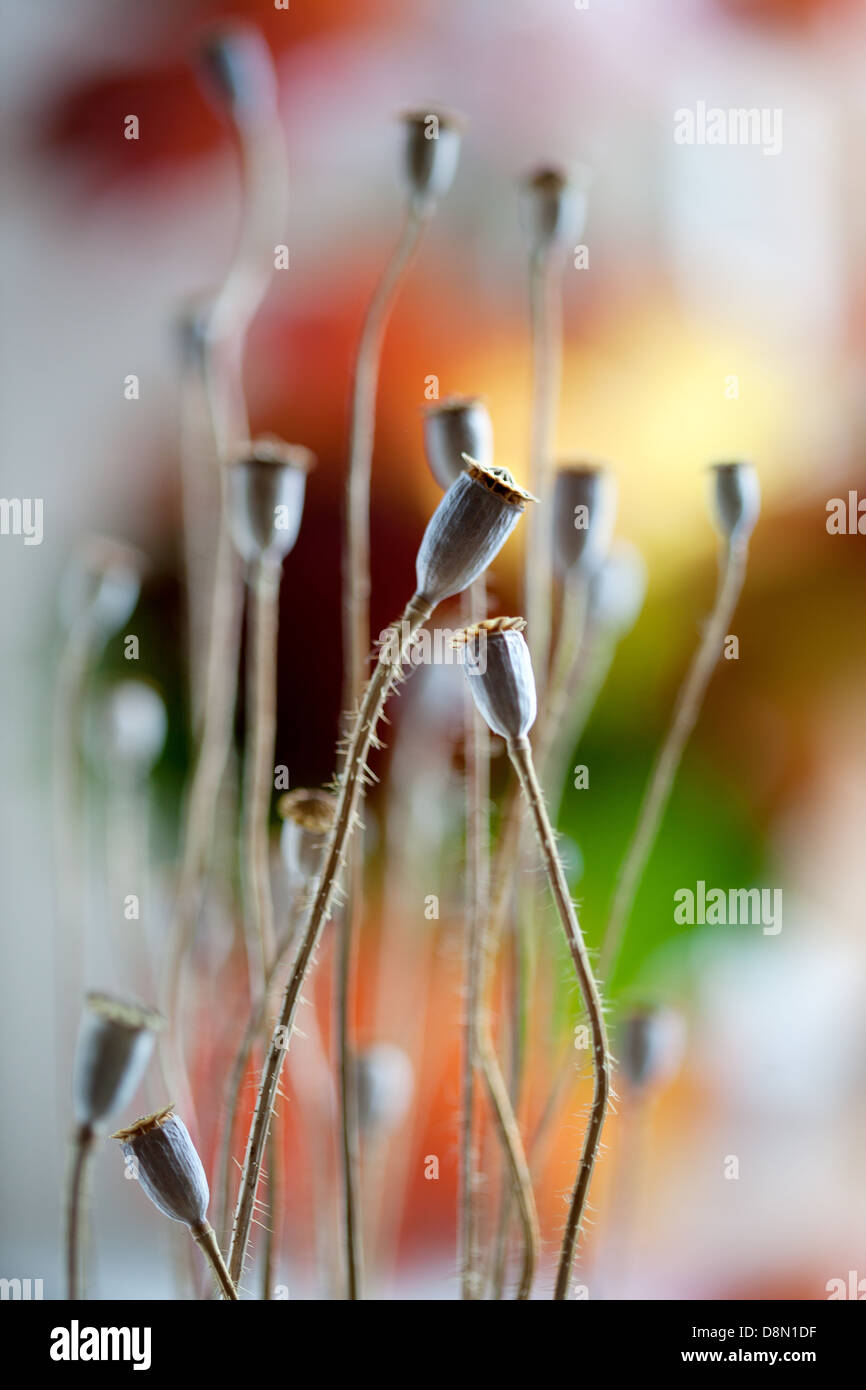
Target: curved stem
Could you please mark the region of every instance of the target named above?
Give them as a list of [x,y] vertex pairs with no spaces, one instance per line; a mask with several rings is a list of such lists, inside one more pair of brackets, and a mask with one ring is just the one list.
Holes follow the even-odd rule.
[[[425,220],[412,205],[408,211],[401,234],[373,294],[364,321],[354,370],[343,548],[343,709],[354,710],[363,688],[371,644],[370,621],[370,494],[377,391],[382,342],[397,291],[417,248]],[[350,1010],[355,950],[363,919],[363,833],[358,833],[348,868],[348,898],[337,931],[336,978],[336,1020],[339,1081],[341,1182],[348,1297],[351,1301],[361,1297],[361,1227],[358,1217],[359,1195],[359,1144],[354,1054],[351,1037]]]
[[490,1034],[489,1019],[485,1013],[477,1038],[478,1053],[500,1139],[506,1155],[514,1199],[516,1203],[523,1236],[523,1254],[520,1279],[516,1298],[521,1301],[529,1298],[538,1258],[540,1243],[538,1219],[531,1178],[516,1117]]
[[83,1297],[83,1282],[81,1278],[81,1234],[86,1176],[89,1161],[96,1135],[90,1126],[80,1126],[74,1135],[70,1166],[66,1219],[66,1269],[67,1299],[73,1301]]
[[728,544],[725,550],[717,599],[700,644],[678,695],[669,727],[657,756],[641,806],[635,831],[622,865],[605,934],[599,968],[602,976],[608,978],[615,964],[628,918],[661,822],[686,743],[696,723],[707,687],[718,660],[724,639],[743,586],[747,556],[747,543]]
[[238,1301],[238,1294],[222,1256],[213,1229],[209,1223],[205,1222],[199,1227],[190,1227],[191,1234],[207,1259],[224,1299],[228,1301]]
[[303,937],[283,998],[281,1011],[265,1061],[244,1161],[229,1259],[230,1276],[237,1281],[243,1268],[264,1150],[285,1053],[289,1047],[302,985],[331,909],[355,824],[367,771],[366,761],[387,696],[399,676],[402,663],[415,632],[432,613],[430,602],[415,594],[391,632],[396,641],[384,643],[353,728],[339,782],[335,822],[326,844],[316,891],[303,932]]
[[580,1236],[582,1221],[609,1100],[611,1063],[600,996],[593,976],[580,928],[570,895],[533,761],[528,738],[508,741],[508,752],[519,778],[522,790],[532,814],[551,890],[566,937],[591,1028],[594,1064],[594,1095],[562,1243],[554,1296],[557,1301],[568,1298],[573,1263]]

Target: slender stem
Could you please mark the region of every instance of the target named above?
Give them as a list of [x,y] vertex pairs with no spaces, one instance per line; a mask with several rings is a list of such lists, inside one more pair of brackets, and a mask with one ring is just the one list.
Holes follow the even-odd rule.
[[511,1190],[516,1203],[523,1236],[523,1253],[520,1279],[516,1298],[521,1301],[529,1298],[538,1258],[540,1239],[537,1213],[530,1174],[517,1121],[505,1081],[501,1071],[490,1031],[489,1016],[485,1013],[479,1030],[477,1042],[479,1058],[501,1143],[505,1151],[511,1183]]
[[348,891],[346,904],[337,926],[335,1023],[338,1066],[338,1097],[340,1140],[340,1180],[347,1297],[351,1302],[361,1298],[363,1266],[363,1230],[360,1218],[360,1139],[358,1115],[356,1056],[352,1041],[351,1020],[352,985],[356,952],[363,916],[363,829],[359,825],[348,864]]
[[179,1006],[183,964],[195,933],[201,905],[204,875],[213,835],[216,805],[231,743],[237,680],[237,660],[240,632],[241,592],[238,580],[237,561],[227,523],[223,497],[216,560],[202,730],[186,807],[183,856],[171,927],[171,938],[164,990],[167,1016],[171,1026],[161,1034],[164,1063],[170,1084],[189,1119],[195,1115],[180,1034]]
[[190,1123],[195,1123],[195,1112],[184,1058],[178,1010],[184,961],[195,934],[202,898],[202,883],[213,835],[217,800],[230,750],[236,697],[242,597],[238,580],[238,564],[227,521],[225,465],[233,450],[249,433],[242,373],[246,337],[273,273],[273,246],[280,240],[286,212],[285,150],[278,119],[254,129],[237,131],[243,186],[241,227],[231,263],[208,316],[203,364],[203,377],[220,479],[220,507],[206,663],[200,736],[185,815],[183,856],[173,916],[165,987],[166,1007],[171,1026],[162,1033],[163,1067]]
[[685,746],[697,720],[706,690],[715,667],[744,582],[747,557],[747,542],[726,545],[722,562],[721,577],[715,605],[676,702],[670,724],[656,759],[640,810],[636,828],[621,868],[601,953],[600,974],[608,979],[615,964],[627,922],[668,801]]
[[551,504],[549,484],[560,390],[562,347],[562,315],[561,290],[558,281],[558,258],[553,250],[535,254],[531,262],[529,283],[533,370],[530,460],[530,489],[540,500],[527,519],[524,586],[528,637],[540,696],[546,684],[551,627],[552,572],[552,551],[550,542]]
[[611,1063],[600,996],[592,972],[579,924],[570,895],[527,738],[509,740],[508,752],[520,780],[522,790],[532,814],[551,890],[567,941],[591,1027],[594,1064],[594,1096],[563,1238],[554,1296],[557,1301],[568,1298],[573,1263],[580,1236],[582,1221],[609,1100]]
[[247,934],[252,998],[263,992],[274,941],[274,917],[269,864],[269,814],[274,772],[273,764],[276,733],[277,645],[281,569],[272,563],[261,562],[254,566],[249,581],[251,627],[244,788],[243,831]]
[[230,1072],[225,1094],[226,1119],[221,1138],[215,1186],[218,1196],[218,1228],[222,1245],[229,1240],[231,1149],[242,1085],[253,1046],[264,1027],[270,990],[279,968],[283,962],[295,937],[291,927],[278,945],[274,959],[269,968],[265,989],[251,1008],[245,1029],[237,1048]]
[[415,632],[431,614],[431,603],[415,594],[391,632],[396,641],[383,644],[353,728],[339,782],[335,822],[323,852],[322,867],[300,945],[283,998],[281,1010],[265,1062],[246,1150],[228,1263],[233,1279],[237,1282],[244,1265],[264,1149],[284,1058],[290,1043],[300,991],[332,906],[354,827],[367,773],[366,760],[389,692],[400,675],[401,666]]
[[[464,965],[465,984],[461,1103],[459,1186],[458,1257],[461,1274],[461,1296],[466,1301],[481,1297],[481,1278],[478,1266],[478,1219],[477,1204],[479,1184],[475,1087],[475,1076],[478,1063],[479,1025],[483,1009],[483,982],[484,932],[489,889],[489,733],[467,686],[464,699],[466,827],[467,854]],[[464,596],[463,615],[467,622],[486,616],[487,602],[486,580],[481,576]]]
[[278,1134],[279,1126],[279,1117],[274,1113],[267,1143],[266,1159],[269,1202],[268,1222],[265,1224],[261,1270],[261,1296],[263,1301],[270,1301],[273,1284],[273,1274],[278,1225],[281,1213],[279,1184],[280,1180],[280,1150]]
[[[412,204],[407,212],[404,226],[374,292],[365,317],[355,365],[351,409],[349,459],[346,491],[343,572],[343,709],[354,710],[365,682],[370,646],[370,497],[377,391],[382,344],[387,323],[399,286],[417,249],[425,219]],[[356,838],[348,868],[348,898],[337,931],[336,982],[336,1023],[339,1076],[340,1137],[340,1166],[348,1299],[361,1298],[361,1226],[357,1214],[359,1202],[359,1144],[355,1071],[350,1019],[354,955],[363,920],[363,831]]]
[[83,1211],[86,1176],[95,1137],[92,1127],[85,1125],[78,1128],[73,1136],[67,1201],[66,1242],[66,1265],[67,1299],[73,1301],[78,1300],[84,1296],[81,1274],[81,1230],[84,1218]]
[[230,1301],[238,1301],[237,1289],[230,1275],[218,1245],[215,1234],[209,1223],[205,1222],[199,1227],[190,1227],[191,1233],[205,1256],[211,1268],[218,1286],[225,1300]]

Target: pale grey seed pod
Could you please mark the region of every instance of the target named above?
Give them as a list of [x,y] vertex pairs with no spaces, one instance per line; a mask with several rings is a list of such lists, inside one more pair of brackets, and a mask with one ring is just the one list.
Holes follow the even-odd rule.
[[68,628],[83,619],[105,640],[123,626],[134,610],[139,598],[146,561],[144,555],[133,547],[106,537],[93,536],[86,539],[73,559],[63,583],[61,593],[61,615]]
[[646,564],[640,552],[629,542],[620,539],[614,543],[605,559],[591,577],[589,615],[594,624],[602,629],[622,636],[632,629],[641,611],[645,600],[648,580]]
[[402,118],[404,132],[403,177],[410,198],[416,206],[426,211],[450,188],[456,172],[464,123],[462,118],[451,112],[418,110],[406,113]]
[[124,1156],[146,1194],[158,1209],[172,1220],[185,1224],[195,1232],[205,1225],[210,1195],[204,1168],[183,1120],[176,1116],[173,1105],[138,1120],[131,1126],[115,1133],[112,1137],[120,1141]]
[[557,570],[565,578],[579,575],[590,576],[597,570],[609,551],[616,518],[617,495],[616,482],[609,470],[602,465],[586,463],[570,463],[558,466],[554,487],[554,559]]
[[525,619],[500,617],[484,620],[455,634],[453,641],[455,646],[465,645],[466,654],[465,669],[475,704],[491,731],[508,741],[524,738],[535,722],[537,707],[536,685],[528,646],[523,636]]
[[228,511],[232,537],[236,549],[247,563],[262,562],[278,566],[292,549],[297,539],[302,517],[307,474],[314,465],[314,455],[303,446],[290,445],[269,436],[252,441],[248,451],[228,466]]
[[535,171],[524,180],[521,189],[521,219],[530,254],[537,257],[554,247],[571,248],[583,231],[587,209],[588,171],[579,167],[572,175],[558,167],[544,167]]
[[283,821],[280,843],[282,857],[290,883],[299,884],[315,878],[320,868],[324,845],[335,819],[337,799],[333,793],[319,789],[296,789],[283,795],[277,802],[277,810]]
[[478,398],[449,397],[425,411],[423,430],[426,459],[435,479],[443,491],[447,490],[464,469],[464,454],[476,460],[484,467],[492,468],[494,458],[492,421],[486,405]]
[[112,687],[102,701],[100,724],[100,758],[110,765],[115,765],[135,778],[143,778],[148,775],[163,751],[167,732],[167,715],[164,701],[155,687],[142,680],[121,680]]
[[150,1009],[102,993],[90,993],[86,997],[79,1030],[73,1074],[73,1103],[76,1122],[84,1130],[98,1130],[112,1114],[124,1108],[133,1097],[143,1077],[152,1054],[156,1032],[163,1026],[162,1016]]
[[414,1074],[411,1061],[402,1049],[390,1043],[377,1043],[362,1049],[357,1056],[357,1087],[358,1119],[361,1132],[368,1138],[384,1137],[398,1127],[407,1114],[414,1090]]
[[491,563],[515,527],[532,495],[518,486],[506,469],[486,466],[467,457],[465,469],[446,491],[427,525],[416,560],[417,595],[434,606],[469,587]]
[[642,1090],[663,1084],[674,1076],[681,1063],[685,1042],[685,1024],[681,1015],[669,1007],[638,1007],[627,1014],[622,1022],[620,1048],[620,1063],[624,1078],[633,1089]]
[[727,462],[711,465],[711,493],[710,506],[713,522],[724,539],[737,542],[746,541],[757,523],[761,503],[760,484],[757,472],[751,464],[746,462]]
[[241,22],[233,22],[216,27],[206,34],[199,47],[198,68],[205,92],[219,113],[227,114],[241,129],[273,117],[277,109],[277,78],[270,50],[262,34],[255,26]]

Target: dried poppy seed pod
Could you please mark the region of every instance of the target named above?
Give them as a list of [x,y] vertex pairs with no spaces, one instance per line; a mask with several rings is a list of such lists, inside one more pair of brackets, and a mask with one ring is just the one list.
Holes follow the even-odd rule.
[[277,802],[277,810],[283,821],[280,844],[284,864],[291,883],[308,881],[317,875],[320,867],[325,840],[334,823],[337,799],[333,793],[318,789],[297,789],[283,795]]
[[112,1137],[120,1141],[123,1153],[144,1191],[158,1209],[171,1219],[196,1230],[205,1224],[210,1195],[204,1168],[183,1120],[174,1114],[174,1106],[169,1107],[139,1119],[131,1126],[115,1133]]
[[573,176],[556,167],[545,167],[535,171],[524,180],[521,191],[521,219],[532,256],[541,255],[555,246],[570,247],[583,230],[586,216],[587,200],[588,172],[583,169],[576,170]]
[[423,430],[426,459],[435,479],[443,491],[447,490],[464,469],[464,454],[488,468],[493,465],[493,433],[492,422],[487,408],[481,400],[473,398],[450,397],[425,411]]
[[100,719],[100,751],[103,762],[115,765],[136,778],[144,778],[149,774],[164,749],[167,730],[167,715],[164,701],[158,691],[150,684],[141,680],[121,680],[114,685],[101,702]]
[[760,511],[760,484],[757,472],[752,465],[746,462],[730,462],[711,465],[711,513],[713,521],[723,538],[732,542],[745,542],[755,527]]
[[558,467],[554,488],[554,560],[558,570],[565,578],[577,574],[590,575],[596,571],[609,551],[616,515],[616,483],[611,473],[603,466],[591,464],[568,464]]
[[227,113],[238,126],[243,128],[272,117],[277,110],[277,82],[271,53],[260,31],[252,25],[237,22],[218,26],[206,35],[199,48],[199,71],[205,91],[218,111]]
[[680,1014],[667,1007],[642,1007],[632,1010],[625,1018],[622,1025],[620,1049],[620,1062],[624,1078],[633,1089],[642,1090],[659,1085],[671,1078],[679,1068],[685,1044],[685,1024]]
[[456,634],[453,640],[454,646],[465,645],[467,678],[476,706],[490,729],[508,742],[525,738],[535,721],[537,710],[536,687],[529,649],[523,636],[525,621],[521,618],[500,617],[484,620]]
[[516,525],[531,495],[516,484],[508,471],[498,467],[486,467],[474,460],[465,459],[466,467],[445,493],[426,527],[416,561],[417,596],[434,607],[443,600],[463,591],[488,567]]
[[602,629],[623,635],[633,627],[643,606],[647,587],[647,571],[645,562],[637,548],[625,541],[617,541],[592,577],[590,591],[589,614],[593,623]]
[[87,994],[80,1026],[74,1067],[73,1100],[76,1123],[83,1130],[97,1130],[110,1115],[127,1105],[141,1082],[152,1053],[156,1033],[163,1025],[164,1019],[155,1011],[100,993]]
[[392,1044],[380,1043],[365,1047],[356,1058],[358,1117],[361,1131],[369,1138],[383,1137],[398,1127],[407,1114],[414,1087],[414,1074],[410,1059],[402,1049]]
[[456,171],[464,122],[455,113],[414,111],[406,113],[402,118],[404,133],[403,176],[411,201],[422,211],[430,210],[437,199],[450,189]]
[[72,563],[61,590],[61,614],[68,628],[83,618],[104,640],[114,634],[130,617],[139,599],[142,576],[146,568],[146,560],[142,553],[133,547],[102,536],[94,536],[86,539]]
[[315,461],[312,452],[302,446],[285,444],[280,440],[264,437],[253,442],[247,452],[228,467],[228,492],[229,518],[234,546],[247,563],[264,563],[279,566],[296,542],[302,517],[307,474]]

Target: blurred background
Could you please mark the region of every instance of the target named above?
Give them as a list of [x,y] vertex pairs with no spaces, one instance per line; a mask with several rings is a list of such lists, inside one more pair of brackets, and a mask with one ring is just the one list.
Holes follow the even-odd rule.
[[[824,1299],[830,1279],[866,1278],[864,1171],[866,1048],[864,620],[866,540],[827,532],[827,501],[866,491],[866,88],[866,10],[845,0],[488,0],[295,0],[281,12],[265,0],[3,2],[3,497],[44,499],[43,543],[2,535],[2,1062],[2,1276],[44,1278],[46,1297],[62,1296],[59,1255],[73,1037],[64,1030],[52,858],[53,724],[69,558],[94,531],[137,545],[149,559],[138,605],[123,631],[139,636],[138,662],[126,661],[121,635],[105,648],[89,694],[82,807],[86,985],[147,994],[129,934],[163,950],[190,749],[180,467],[184,409],[181,310],[224,277],[239,221],[239,181],[232,139],[204,96],[189,61],[202,26],[229,16],[255,21],[275,56],[289,160],[288,270],[277,272],[252,329],[243,373],[253,427],[308,446],[317,456],[300,535],[282,584],[277,758],[295,788],[331,779],[340,707],[340,523],[351,366],[365,307],[400,224],[397,112],[444,104],[468,120],[459,169],[401,293],[384,344],[373,475],[372,627],[378,633],[412,591],[415,549],[439,492],[423,460],[425,386],[485,397],[494,421],[497,461],[527,481],[531,361],[517,182],[539,163],[591,168],[586,267],[563,272],[565,347],[557,445],[562,457],[608,459],[620,484],[619,534],[641,550],[650,576],[645,608],[616,655],[574,761],[589,767],[589,787],[575,790],[566,766],[559,824],[588,942],[596,948],[650,765],[715,591],[716,542],[706,511],[706,464],[748,457],[760,471],[764,503],[735,624],[740,659],[720,663],[684,762],[609,991],[612,1028],[634,1002],[673,1008],[685,1029],[679,1064],[643,1101],[634,1131],[612,1117],[578,1274],[590,1297]],[[454,1298],[462,873],[459,671],[421,669],[398,701],[368,812],[371,865],[355,1024],[360,1045],[386,1042],[405,1051],[415,1076],[412,1105],[365,1163],[366,1216],[377,1251],[370,1296]],[[171,1297],[168,1226],[125,1181],[116,1145],[104,1144],[93,1172],[92,1296]],[[330,1150],[329,1133],[288,1084],[280,1279],[293,1298],[326,1293],[338,1229],[330,1159],[318,1174],[309,1130]],[[197,946],[202,976],[191,1033],[207,1163],[215,1157],[224,1076],[240,1022],[230,929],[220,920]],[[534,878],[541,978],[525,1103],[528,1132],[537,1124],[578,1015],[542,877]],[[112,775],[98,701],[122,675],[153,683],[166,703],[168,735],[151,779],[131,789]],[[547,1295],[589,1089],[577,1070],[559,1098],[536,1171],[545,1256],[538,1292]],[[709,886],[782,888],[784,929],[676,925],[672,894],[701,880]],[[698,105],[781,110],[781,149],[676,144],[674,112]],[[518,612],[521,539],[513,539],[491,572],[491,612]],[[332,946],[326,938],[310,988],[328,1049]],[[167,1102],[155,1072],[125,1121]],[[127,893],[141,893],[141,922],[123,919]],[[495,1208],[499,1163],[490,1144],[490,1204]],[[139,140],[122,138],[127,115],[139,116]],[[127,375],[139,376],[139,399],[124,399]]]

